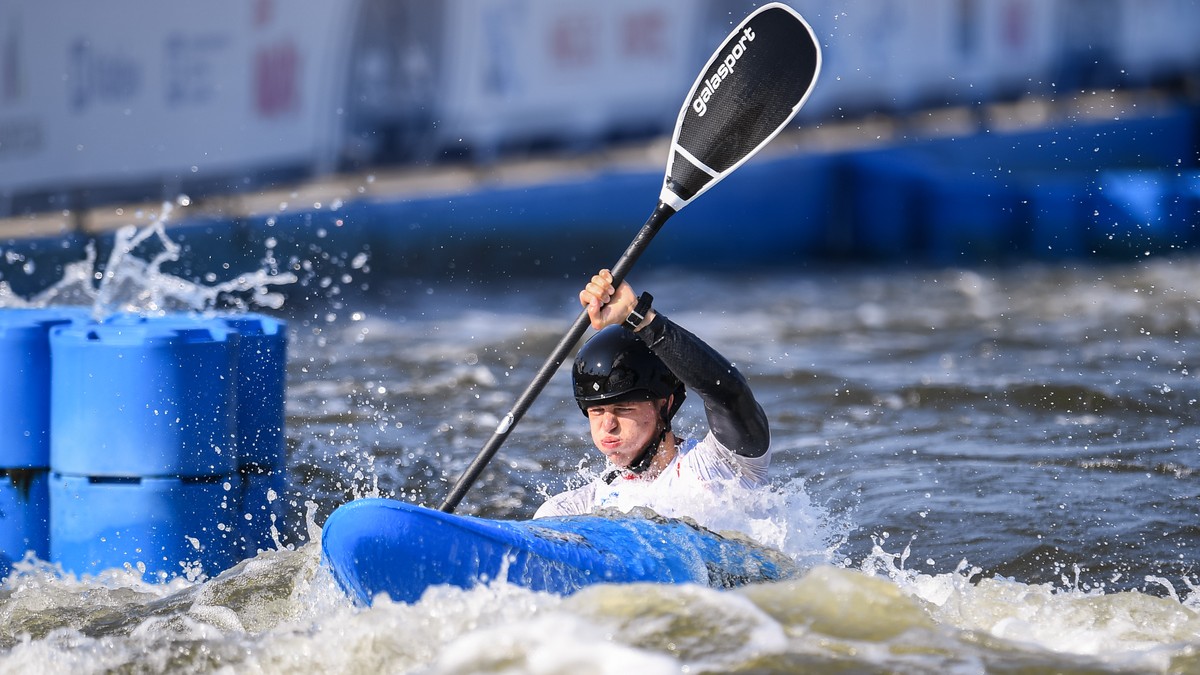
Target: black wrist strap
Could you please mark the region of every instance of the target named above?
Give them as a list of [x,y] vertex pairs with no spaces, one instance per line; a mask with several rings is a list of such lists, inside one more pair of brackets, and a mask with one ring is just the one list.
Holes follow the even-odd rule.
[[624,326],[635,332],[642,323],[651,309],[653,297],[649,292],[643,292],[640,297],[635,307],[626,318],[624,322]]

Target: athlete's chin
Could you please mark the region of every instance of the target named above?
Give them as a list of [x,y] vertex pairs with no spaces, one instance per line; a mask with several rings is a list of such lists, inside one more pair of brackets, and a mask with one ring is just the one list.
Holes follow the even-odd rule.
[[628,468],[633,458],[619,449],[610,450],[605,448],[604,454],[609,463],[621,468]]

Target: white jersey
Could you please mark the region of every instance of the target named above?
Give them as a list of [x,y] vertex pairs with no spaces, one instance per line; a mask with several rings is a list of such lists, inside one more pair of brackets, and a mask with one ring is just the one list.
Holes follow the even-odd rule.
[[615,508],[626,512],[641,505],[665,516],[690,515],[679,511],[678,504],[719,495],[732,485],[751,490],[765,485],[771,456],[770,450],[758,457],[742,457],[722,445],[710,431],[702,441],[688,439],[681,443],[675,458],[658,476],[649,481],[626,471],[607,482],[600,478],[582,487],[550,497],[535,513],[535,518],[587,514],[599,509]]

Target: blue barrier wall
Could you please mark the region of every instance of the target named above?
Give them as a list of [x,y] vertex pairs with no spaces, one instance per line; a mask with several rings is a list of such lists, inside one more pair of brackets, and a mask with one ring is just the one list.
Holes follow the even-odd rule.
[[[965,137],[910,141],[872,149],[832,153],[779,154],[755,159],[669,221],[643,258],[649,266],[702,264],[710,268],[784,266],[828,260],[962,264],[1102,255],[1117,257],[1195,246],[1191,232],[1199,222],[1195,176],[1200,174],[1196,110],[1180,110],[1159,116],[1014,133],[980,133]],[[385,275],[429,275],[554,274],[611,265],[655,205],[662,175],[656,170],[603,172],[526,187],[487,187],[464,194],[371,200],[357,203],[338,214],[312,214],[308,222],[340,221],[353,240],[387,261],[376,272]],[[1115,175],[1132,172],[1147,185],[1139,191],[1114,189]],[[294,233],[298,254],[304,234]]]
[[[670,220],[643,256],[645,266],[703,264],[709,268],[740,269],[834,260],[945,265],[1101,256],[1118,259],[1155,251],[1190,249],[1198,243],[1191,233],[1199,223],[1196,177],[1200,172],[1200,112],[1182,108],[1138,119],[1072,124],[1013,134],[981,129],[968,136],[897,142],[865,149],[830,152],[785,152],[785,137]],[[323,279],[352,276],[356,287],[369,281],[366,273],[350,266],[358,254],[369,253],[371,276],[451,278],[558,275],[612,265],[654,208],[662,180],[661,168],[579,170],[534,184],[516,185],[482,182],[460,193],[375,195],[330,206],[254,216],[203,216],[171,226],[170,236],[184,246],[184,257],[163,270],[195,280],[210,274],[219,281],[262,268],[268,240],[278,265],[301,276],[300,283],[281,289],[291,301],[324,297]],[[71,234],[56,244],[47,240],[11,241],[5,246],[15,262],[0,258],[0,277],[26,296],[60,277],[63,257],[82,257],[81,235]],[[19,263],[23,256],[40,261],[31,271]],[[112,237],[99,236],[101,259]]]

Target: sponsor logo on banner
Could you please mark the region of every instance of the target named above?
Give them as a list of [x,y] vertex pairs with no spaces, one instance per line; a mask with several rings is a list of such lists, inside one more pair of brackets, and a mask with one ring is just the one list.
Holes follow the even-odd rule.
[[252,71],[253,100],[254,110],[259,117],[269,119],[295,114],[301,110],[301,66],[302,52],[293,38],[280,28],[274,0],[256,0],[252,9],[252,23],[258,44],[253,55]]
[[661,58],[667,55],[666,33],[668,24],[665,14],[660,10],[648,10],[625,15],[621,21],[621,47],[624,54],[631,58]]
[[142,90],[144,77],[142,66],[132,58],[119,53],[99,50],[86,39],[81,37],[74,39],[69,48],[69,68],[68,81],[70,106],[73,111],[82,112],[95,104],[120,104],[133,101]]
[[550,49],[553,62],[564,69],[593,67],[598,60],[600,51],[598,29],[599,19],[590,13],[565,13],[556,17],[550,31]]
[[181,33],[173,33],[167,37],[164,44],[165,56],[166,84],[165,97],[167,104],[173,107],[199,106],[209,102],[217,96],[221,76],[219,58],[229,50],[230,37],[219,33],[192,35]]
[[295,112],[300,108],[300,96],[299,73],[300,55],[292,40],[285,40],[259,48],[255,56],[254,70],[255,102],[256,111],[261,117],[272,118]]

